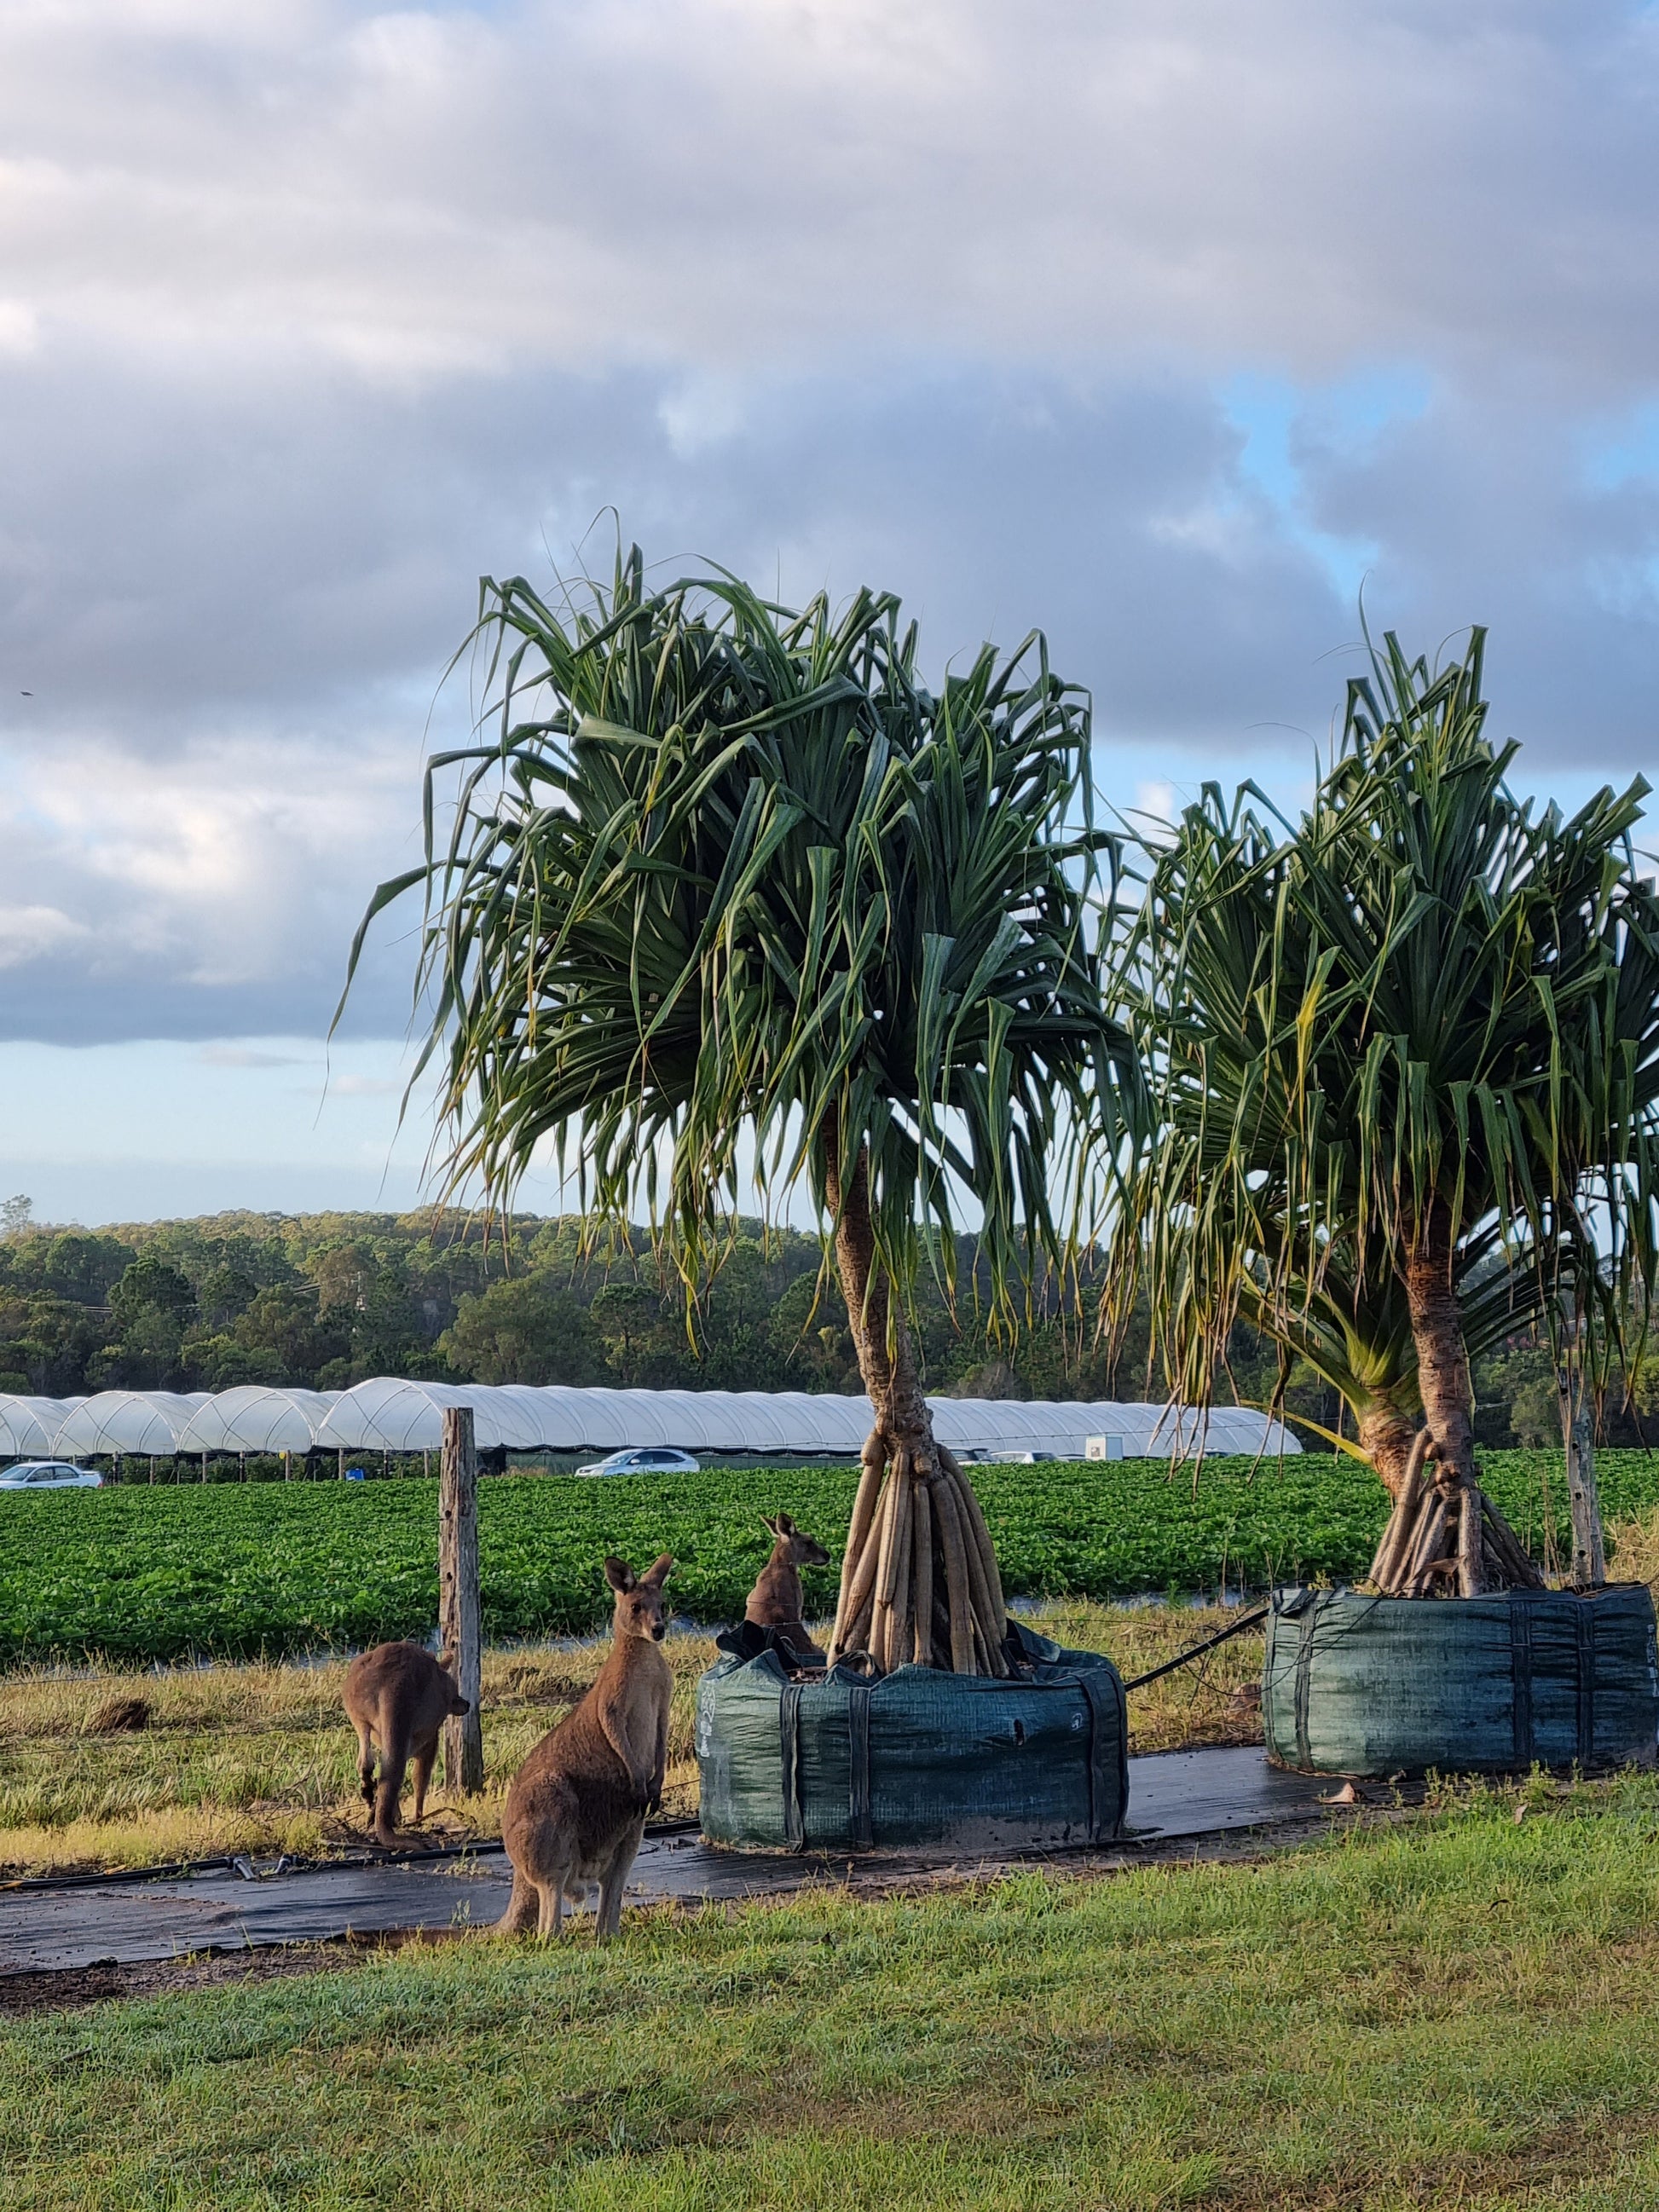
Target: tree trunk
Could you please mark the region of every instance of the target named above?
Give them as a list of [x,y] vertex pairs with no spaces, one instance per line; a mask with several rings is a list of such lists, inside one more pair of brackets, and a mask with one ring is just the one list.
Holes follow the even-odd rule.
[[1446,1592],[1474,1597],[1492,1588],[1542,1587],[1542,1578],[1508,1523],[1480,1487],[1474,1458],[1472,1385],[1452,1273],[1451,1243],[1437,1209],[1424,1224],[1403,1268],[1426,1425],[1414,1445],[1389,1525],[1372,1565],[1370,1581],[1387,1595],[1420,1595]]
[[1581,1364],[1574,1358],[1558,1370],[1558,1389],[1571,1514],[1573,1544],[1570,1581],[1575,1588],[1598,1587],[1606,1581],[1606,1559],[1595,1468],[1593,1424]]
[[[1473,1427],[1473,1389],[1452,1275],[1452,1249],[1437,1203],[1418,1228],[1418,1237],[1405,1265],[1405,1280],[1418,1364],[1418,1380],[1435,1460],[1435,1485],[1445,1505],[1449,1527],[1458,1539],[1458,1590],[1464,1596],[1480,1595],[1486,1586],[1478,1503],[1466,1516],[1464,1494],[1476,1488]],[[1461,1540],[1466,1521],[1471,1531],[1470,1540]]]
[[484,1778],[480,1708],[482,1635],[477,1510],[477,1466],[473,1408],[447,1407],[442,1413],[439,1510],[439,1626],[441,1648],[470,1710],[464,1716],[447,1717],[443,1724],[444,1778],[451,1794],[476,1794],[483,1790]]
[[1416,1478],[1410,1463],[1417,1428],[1413,1418],[1383,1401],[1374,1401],[1359,1414],[1357,1424],[1358,1444],[1397,1504],[1409,1480]]
[[884,1672],[910,1663],[1004,1678],[1009,1670],[1003,1648],[1006,1628],[1000,1575],[979,1504],[957,1462],[935,1441],[905,1318],[892,1307],[890,1284],[878,1261],[870,1214],[866,1157],[861,1152],[845,1185],[833,1134],[823,1135],[826,1196],[836,1219],[835,1255],[862,1378],[877,1421],[861,1455],[863,1470],[848,1533],[829,1663],[863,1652]]

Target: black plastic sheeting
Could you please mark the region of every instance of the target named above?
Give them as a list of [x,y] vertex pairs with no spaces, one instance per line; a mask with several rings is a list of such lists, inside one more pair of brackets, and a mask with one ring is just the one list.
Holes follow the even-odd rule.
[[1263,1726],[1270,1758],[1303,1772],[1367,1775],[1441,1771],[1525,1771],[1533,1766],[1651,1762],[1659,1730],[1659,1662],[1652,1598],[1644,1585],[1629,1583],[1589,1592],[1517,1590],[1475,1598],[1400,1599],[1297,1588],[1275,1592],[1268,1626],[1263,1682]]
[[1127,1808],[1127,1720],[1122,1680],[1103,1655],[1067,1650],[1018,1624],[1011,1624],[1010,1644],[1027,1663],[1009,1680],[906,1666],[872,1680],[843,1665],[818,1678],[793,1679],[774,1651],[721,1659],[698,1683],[696,1729],[702,1831],[711,1841],[744,1850],[866,1850],[922,1846],[1008,1850],[1099,1844],[1120,1834]]
[[[509,1887],[504,1857],[490,1857],[287,1873],[254,1882],[218,1873],[185,1880],[0,1894],[0,1976],[156,1960],[216,1950],[238,1950],[416,1929],[438,1931],[486,1925],[504,1910]],[[1322,1782],[1273,1770],[1256,1748],[1154,1754],[1130,1760],[1133,1843],[1160,1843],[1317,1817]],[[851,1869],[844,1852],[771,1856],[712,1849],[693,1834],[647,1838],[628,1886],[628,1903],[724,1901],[787,1894],[816,1883],[841,1882]],[[866,1879],[942,1873],[993,1874],[1011,1860],[955,1850],[860,1856],[857,1871]]]

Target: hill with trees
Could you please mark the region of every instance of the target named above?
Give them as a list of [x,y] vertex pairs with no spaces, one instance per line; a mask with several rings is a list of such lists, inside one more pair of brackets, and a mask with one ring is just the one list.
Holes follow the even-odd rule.
[[[0,1241],[0,1389],[62,1396],[113,1389],[218,1389],[258,1382],[339,1389],[374,1374],[443,1381],[857,1392],[857,1363],[839,1296],[820,1296],[817,1239],[747,1223],[689,1318],[678,1284],[661,1273],[645,1233],[594,1255],[578,1218],[514,1217],[509,1234],[456,1214],[230,1214],[88,1230],[35,1224],[17,1200]],[[971,1315],[972,1255],[964,1249],[961,1273],[971,1301],[954,1319],[941,1292],[929,1298],[922,1351],[930,1389],[990,1395],[1097,1396],[1146,1395],[1127,1355],[1114,1366],[1077,1325],[1042,1319],[1014,1346],[997,1346]]]
[[[859,1371],[839,1296],[819,1294],[817,1239],[747,1223],[689,1330],[681,1292],[660,1276],[643,1230],[628,1248],[586,1256],[581,1218],[515,1216],[509,1237],[454,1213],[236,1213],[88,1230],[35,1224],[16,1200],[0,1233],[0,1390],[66,1396],[112,1389],[220,1389],[256,1382],[337,1389],[382,1373],[439,1381],[857,1392]],[[1012,1343],[994,1341],[972,1312],[973,1256],[963,1241],[957,1315],[925,1283],[920,1346],[927,1388],[963,1395],[1142,1399],[1162,1392],[1146,1371],[1145,1322],[1137,1321],[1113,1359],[1086,1321],[1040,1318]],[[1525,1334],[1478,1364],[1478,1435],[1490,1447],[1553,1445],[1560,1439],[1548,1352]],[[1236,1328],[1227,1364],[1239,1399],[1263,1403],[1275,1388],[1276,1355],[1243,1323]],[[1309,1369],[1296,1369],[1286,1397],[1291,1412],[1334,1428],[1336,1397]],[[1601,1425],[1608,1442],[1640,1443],[1659,1363],[1650,1363],[1636,1414],[1609,1401]]]

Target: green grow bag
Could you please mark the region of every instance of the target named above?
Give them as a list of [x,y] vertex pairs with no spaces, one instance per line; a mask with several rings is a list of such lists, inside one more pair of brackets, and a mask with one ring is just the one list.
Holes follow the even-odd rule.
[[770,1650],[750,1660],[724,1659],[699,1680],[696,1729],[703,1838],[714,1844],[755,1850],[861,1849],[945,1844],[969,1848],[1020,1848],[1105,1842],[1120,1835],[1127,1802],[1127,1719],[1121,1678],[1103,1656],[1068,1650],[1015,1624],[1013,1632],[1034,1669],[1030,1678],[1005,1681],[908,1666],[874,1681],[841,1666],[811,1681],[790,1677]]
[[1539,1765],[1651,1762],[1659,1730],[1659,1667],[1653,1601],[1646,1587],[1632,1583],[1588,1593],[1518,1590],[1476,1598],[1395,1599],[1297,1588],[1275,1591],[1267,1630],[1262,1704],[1267,1752],[1274,1763],[1297,1771],[1361,1775],[1439,1771],[1522,1771]]

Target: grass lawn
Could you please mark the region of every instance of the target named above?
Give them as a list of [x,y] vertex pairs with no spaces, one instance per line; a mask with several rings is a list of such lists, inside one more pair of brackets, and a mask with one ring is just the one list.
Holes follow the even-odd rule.
[[1156,2207],[1659,2206],[1659,1788],[1645,1778],[1575,1792],[1476,1790],[1424,1820],[1346,1836],[1256,1865],[1165,1867],[1085,1881],[1035,1871],[983,1889],[870,1905],[833,1894],[779,1907],[630,1916],[616,1946],[470,1943],[406,1951],[309,1976],[37,2016],[0,2029],[0,2207],[44,2212],[386,2207],[576,2212],[899,2212],[933,2206],[1039,2212]]
[[[356,1741],[341,1709],[343,1663],[313,1668],[272,1665],[0,1674],[0,1873],[144,1864],[238,1850],[319,1853],[362,1839],[367,1814],[356,1794]],[[586,1688],[609,1645],[486,1652],[483,1705],[488,1790],[460,1812],[439,1790],[428,1809],[428,1831],[448,1836],[497,1834],[506,1784],[531,1747]],[[1261,1740],[1257,1714],[1237,1710],[1231,1692],[1261,1675],[1262,1635],[1250,1630],[1219,1649],[1202,1667],[1167,1678],[1130,1699],[1135,1750]],[[1038,1625],[1067,1644],[1109,1651],[1127,1676],[1148,1669],[1225,1623],[1219,1609],[1126,1609],[1073,1600],[1048,1608]],[[707,1638],[674,1636],[666,1647],[676,1677],[665,1812],[696,1811],[691,1706],[696,1678],[716,1655]],[[139,1734],[100,1734],[94,1724],[101,1705],[137,1694],[152,1705],[151,1723]]]

